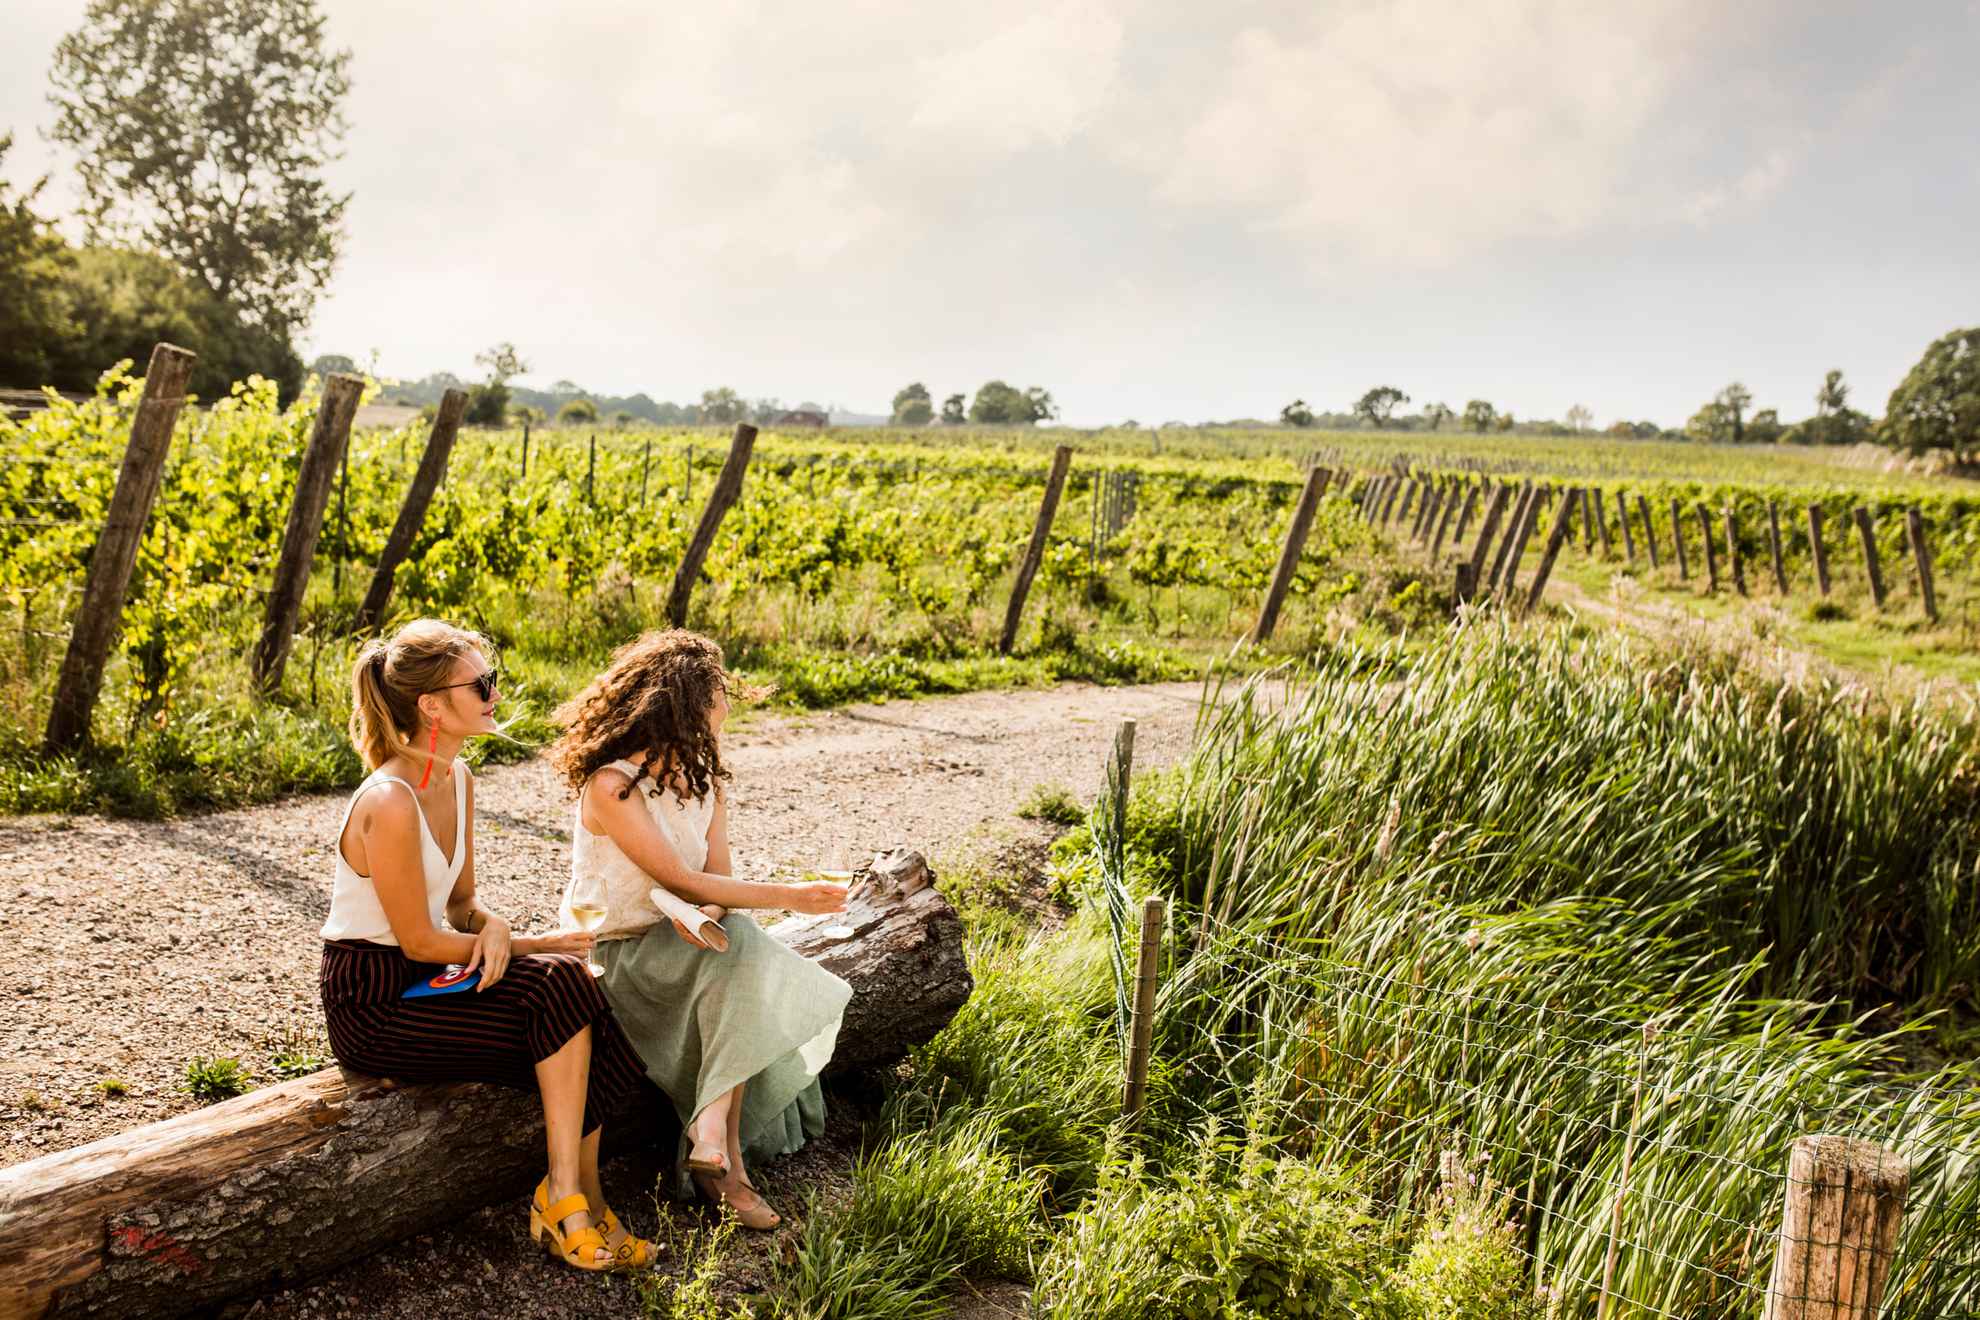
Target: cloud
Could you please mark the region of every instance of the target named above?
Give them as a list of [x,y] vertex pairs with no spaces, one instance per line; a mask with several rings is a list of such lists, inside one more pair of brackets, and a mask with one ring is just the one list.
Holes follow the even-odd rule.
[[1284,234],[1323,267],[1370,255],[1405,265],[1444,265],[1505,240],[1569,236],[1610,221],[1664,209],[1659,183],[1632,172],[1658,133],[1695,51],[1708,38],[1712,11],[1702,0],[1649,0],[1633,6],[1592,6],[1570,0],[1480,0],[1458,5],[1426,0],[1359,0],[1315,17],[1242,29],[1232,39],[1211,96],[1169,139],[1130,136],[1123,155],[1153,175],[1155,196],[1171,206],[1223,213],[1260,231]]
[[1036,145],[1063,146],[1089,125],[1112,92],[1124,31],[1122,14],[1095,0],[1072,0],[1048,5],[977,40],[917,61],[918,104],[907,123],[911,132],[933,135],[951,145],[969,144],[993,153],[1011,153]]

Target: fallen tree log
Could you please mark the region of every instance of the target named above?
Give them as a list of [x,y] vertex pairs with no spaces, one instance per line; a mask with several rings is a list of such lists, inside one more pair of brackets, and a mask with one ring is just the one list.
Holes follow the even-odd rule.
[[[542,1117],[535,1095],[478,1084],[403,1086],[334,1068],[0,1171],[0,1317],[172,1317],[311,1278],[486,1204],[525,1192],[542,1173]],[[895,849],[860,871],[846,913],[779,922],[770,933],[847,980],[854,990],[827,1076],[890,1066],[945,1025],[971,992],[960,922],[918,854]],[[672,1138],[674,1118],[649,1111],[622,1118],[617,1128]]]

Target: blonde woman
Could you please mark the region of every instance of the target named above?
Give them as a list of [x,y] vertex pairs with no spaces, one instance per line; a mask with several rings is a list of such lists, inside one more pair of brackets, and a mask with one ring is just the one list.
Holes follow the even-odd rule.
[[[472,774],[457,754],[466,738],[494,732],[498,682],[484,637],[442,622],[423,619],[363,648],[353,672],[352,739],[371,772],[352,796],[336,837],[334,891],[323,937],[321,992],[332,1049],[340,1062],[356,1071],[406,1082],[481,1081],[540,1091],[546,1122],[549,1172],[534,1194],[529,1231],[561,1260],[582,1270],[644,1267],[657,1255],[652,1244],[632,1237],[605,1205],[597,1173],[601,1115],[640,1086],[641,1066],[580,956],[589,953],[593,937],[573,932],[519,936],[478,901],[475,888]],[[405,999],[404,991],[444,976],[449,964],[463,965],[479,982],[454,992]]]
[[[831,1056],[850,989],[844,981],[766,936],[751,918],[728,909],[757,908],[822,913],[843,909],[847,886],[828,882],[783,884],[733,879],[719,740],[732,682],[716,643],[689,631],[650,632],[616,652],[608,669],[555,714],[566,730],[552,751],[552,760],[577,793],[572,884],[603,885],[609,914],[598,930],[603,989],[653,1080],[673,1101],[683,1126],[681,1166],[707,1198],[731,1209],[746,1227],[768,1230],[780,1221],[751,1184],[743,1158],[789,1154],[823,1129],[824,1106],[817,1076]],[[701,934],[664,914],[654,901],[655,887],[719,921],[719,935],[685,912]]]

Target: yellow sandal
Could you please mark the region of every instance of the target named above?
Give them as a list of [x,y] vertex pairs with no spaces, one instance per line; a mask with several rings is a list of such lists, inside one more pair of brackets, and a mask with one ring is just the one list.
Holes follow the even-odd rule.
[[[657,1245],[651,1241],[638,1238],[625,1229],[614,1213],[608,1207],[603,1213],[600,1226],[608,1250],[613,1251],[615,1269],[640,1270],[650,1267],[659,1255]],[[612,1240],[621,1234],[625,1235],[613,1247]]]
[[[546,1245],[551,1255],[576,1268],[591,1272],[600,1272],[616,1268],[619,1263],[594,1225],[564,1233],[561,1229],[563,1221],[576,1213],[589,1213],[589,1201],[580,1193],[574,1193],[547,1207],[542,1203],[547,1197],[547,1187],[539,1187],[537,1197],[533,1198],[530,1214],[530,1230],[532,1241],[541,1243],[546,1236],[551,1240]],[[605,1252],[606,1260],[595,1259],[598,1252]]]

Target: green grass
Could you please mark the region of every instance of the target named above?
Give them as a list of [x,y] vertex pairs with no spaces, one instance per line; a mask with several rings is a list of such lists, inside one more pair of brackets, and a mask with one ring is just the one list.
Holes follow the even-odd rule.
[[244,1094],[253,1088],[251,1073],[239,1060],[231,1057],[202,1057],[189,1060],[185,1068],[181,1088],[199,1100],[213,1102]]
[[1022,818],[1069,826],[1084,821],[1086,809],[1063,785],[1055,784],[1050,785],[1040,784],[1035,787],[1019,807],[1017,813]]

